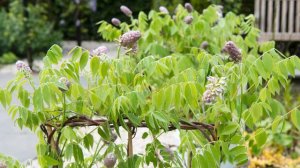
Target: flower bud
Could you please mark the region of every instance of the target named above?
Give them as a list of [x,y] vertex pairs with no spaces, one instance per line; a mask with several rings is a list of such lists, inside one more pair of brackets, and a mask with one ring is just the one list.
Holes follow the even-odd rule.
[[109,153],[104,159],[104,164],[106,168],[113,168],[116,163],[117,158],[116,158],[115,154],[111,153]]
[[241,52],[239,48],[237,48],[237,47],[233,41],[228,41],[223,48],[223,50],[221,50],[229,54],[230,59],[237,63],[241,61],[242,59]]
[[57,81],[64,87],[59,87],[59,88],[62,92],[66,91],[70,88],[71,84],[71,83],[66,77],[62,77]]
[[138,31],[131,31],[124,33],[120,38],[120,42],[121,46],[125,47],[132,48],[136,42],[140,39],[141,35],[142,34]]
[[208,48],[209,44],[207,41],[203,41],[200,46],[200,48],[206,50]]
[[120,8],[120,9],[126,16],[131,17],[132,15],[132,11],[126,6],[122,5]]
[[112,21],[112,24],[118,27],[121,23],[119,19],[117,18],[112,18],[111,23]]
[[32,73],[32,71],[28,65],[27,65],[22,61],[17,61],[16,64],[17,69],[20,73],[21,71],[25,77],[26,78],[30,78]]
[[187,24],[191,24],[193,20],[193,16],[189,15],[184,18],[184,22]]
[[185,3],[185,5],[184,5],[186,10],[190,13],[193,11],[193,5],[192,7],[191,3]]
[[108,48],[105,46],[99,46],[98,48],[94,49],[91,53],[92,55],[99,56],[104,55],[108,53]]
[[169,14],[169,12],[167,8],[163,6],[160,6],[159,9],[160,12],[164,14]]

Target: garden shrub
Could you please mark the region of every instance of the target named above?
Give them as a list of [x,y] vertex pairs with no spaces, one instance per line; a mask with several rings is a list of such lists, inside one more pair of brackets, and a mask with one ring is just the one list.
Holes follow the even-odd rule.
[[[111,167],[141,167],[146,164],[156,167],[220,167],[221,163],[229,162],[235,165],[245,165],[248,161],[248,149],[258,155],[273,134],[272,130],[277,130],[286,117],[291,117],[295,126],[299,127],[297,106],[289,111],[282,110],[283,103],[276,99],[276,95],[289,84],[289,75],[294,75],[300,64],[299,58],[295,56],[287,58],[274,48],[274,42],[258,43],[259,30],[254,27],[254,15],[240,16],[230,12],[224,17],[220,15],[218,6],[210,6],[200,14],[196,11],[187,10],[180,4],[173,16],[164,12],[150,11],[148,15],[141,11],[136,19],[123,8],[123,12],[129,16],[131,22],[114,26],[104,21],[99,22],[99,33],[108,41],[118,41],[119,45],[116,56],[108,56],[106,47],[101,46],[91,52],[80,47],[76,47],[69,52],[71,59],[63,60],[62,50],[57,44],[51,47],[44,58],[44,69],[40,72],[38,83],[34,83],[30,68],[22,62],[17,62],[18,73],[15,79],[9,82],[5,88],[0,91],[0,102],[20,127],[26,127],[37,133],[40,141],[37,145],[38,159],[42,167],[84,167],[96,165]],[[151,136],[153,141],[147,144],[144,154],[132,154],[132,138],[139,127],[146,127],[150,130],[144,133],[143,137]],[[162,132],[179,129],[181,141],[177,151],[162,144],[158,138]],[[116,135],[120,136],[120,126],[128,132],[128,145],[115,143]],[[20,105],[11,104],[12,96],[18,97]],[[79,127],[94,126],[89,132],[83,131]],[[32,89],[24,88],[27,83]],[[91,132],[98,132],[97,136]],[[126,50],[121,52],[121,47]]]
[[0,58],[0,64],[8,64],[13,63],[17,61],[17,58],[15,54],[10,52],[6,53],[4,53]]
[[109,21],[111,18],[111,16],[115,16],[124,21],[130,21],[127,17],[123,15],[119,9],[122,4],[124,3],[129,6],[131,6],[134,16],[137,15],[140,10],[149,11],[151,7],[151,0],[135,0],[125,1],[107,0],[103,1],[91,0],[80,0],[78,5],[75,0],[63,0],[65,1],[57,0],[51,1],[41,1],[35,3],[45,7],[46,11],[48,11],[50,19],[55,23],[55,29],[58,29],[62,31],[64,35],[64,39],[71,40],[76,39],[76,19],[74,14],[78,11],[79,13],[79,18],[81,25],[81,36],[83,40],[92,40],[99,39],[97,32],[97,25],[95,24],[99,19]]
[[[53,24],[47,20],[47,15],[41,6],[36,5],[30,5],[26,8],[23,8],[22,1],[18,0],[14,0],[10,2],[9,9],[7,10],[2,9],[0,12],[0,55],[8,52],[12,52],[20,58],[23,58],[27,56],[27,53],[30,49],[31,53],[30,54],[34,56],[38,56],[42,55],[41,53],[55,43],[59,43],[61,39],[61,34],[57,31],[53,31]],[[28,13],[28,18],[25,17],[25,11],[29,12]]]

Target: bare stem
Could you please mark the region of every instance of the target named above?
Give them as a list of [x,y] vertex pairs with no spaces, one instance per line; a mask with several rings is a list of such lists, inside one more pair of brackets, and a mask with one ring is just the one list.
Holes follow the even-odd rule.
[[129,157],[133,156],[133,148],[132,139],[133,139],[131,127],[130,127],[128,131],[128,137],[127,152],[127,156]]
[[119,45],[117,51],[117,57],[119,60],[120,56],[120,53],[121,45]]

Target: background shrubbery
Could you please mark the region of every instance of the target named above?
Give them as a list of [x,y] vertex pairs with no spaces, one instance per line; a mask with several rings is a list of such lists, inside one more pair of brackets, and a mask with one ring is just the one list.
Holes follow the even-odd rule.
[[[56,0],[48,1],[26,0],[34,10],[30,10],[32,15],[34,12],[36,17],[30,19],[36,23],[28,25],[28,29],[24,29],[24,25],[23,9],[17,11],[9,10],[11,5],[10,4],[18,2],[19,6],[23,1],[19,0],[15,0],[16,2],[6,0],[2,0],[0,3],[1,18],[0,29],[0,58],[5,53],[10,51],[19,57],[25,57],[26,55],[25,50],[27,50],[26,43],[23,43],[24,39],[24,34],[27,35],[29,30],[34,31],[33,36],[41,38],[34,41],[29,41],[34,43],[35,47],[32,52],[36,55],[43,50],[50,47],[53,41],[59,41],[59,33],[50,36],[42,32],[51,32],[53,28],[57,32],[62,32],[64,40],[76,40],[77,36],[76,29],[77,12],[81,25],[80,30],[81,32],[81,40],[100,40],[101,37],[97,34],[97,27],[96,23],[101,20],[104,20],[110,22],[111,17],[116,17],[123,21],[129,21],[129,19],[123,15],[119,9],[122,4],[128,6],[132,9],[134,17],[138,15],[138,11],[143,11],[146,13],[153,9],[157,10],[161,6],[166,6],[172,14],[175,9],[176,5],[180,3],[190,2],[186,0],[116,0],[106,0],[100,1],[94,0]],[[218,4],[223,6],[223,13],[226,13],[230,11],[239,14],[250,14],[254,12],[254,0],[190,0],[195,9],[200,12],[212,4]],[[289,53],[299,55],[299,51],[297,49],[299,45],[298,43],[290,43],[281,42],[277,43],[277,48],[289,56]],[[8,14],[10,13],[14,18],[7,19]]]
[[[137,15],[139,11],[143,11],[146,13],[150,11],[150,9],[157,9],[161,6],[165,6],[171,11],[175,10],[175,8],[179,3],[183,4],[186,2],[191,2],[195,9],[200,12],[207,7],[212,4],[219,4],[224,6],[224,13],[231,11],[238,14],[248,14],[253,13],[254,0],[200,0],[193,0],[189,1],[185,0],[116,0],[105,0],[101,1],[93,0],[78,0],[79,4],[76,4],[77,0],[63,0],[65,1],[57,0],[49,1],[27,0],[30,3],[45,8],[45,11],[47,11],[47,15],[52,22],[54,22],[55,30],[61,30],[64,35],[64,39],[68,39],[72,40],[76,39],[76,32],[75,27],[76,21],[75,14],[78,9],[79,13],[79,18],[81,22],[81,28],[83,39],[90,40],[99,39],[97,32],[97,27],[96,23],[100,20],[110,21],[111,17],[116,17],[123,21],[129,21],[129,19],[123,15],[119,9],[121,5],[130,6],[134,16],[138,16]],[[5,0],[0,2],[1,6],[7,9],[9,8],[9,0]]]
[[[59,31],[54,31],[53,27],[53,23],[48,21],[47,13],[42,6],[38,5],[30,4],[25,8],[21,0],[14,0],[9,3],[7,8],[0,11],[0,55],[2,58],[7,55],[8,52],[12,52],[19,57],[30,57],[39,56],[41,52],[46,50],[50,46],[54,43],[59,43],[61,39],[61,35]],[[11,61],[1,61],[1,63],[8,63]]]

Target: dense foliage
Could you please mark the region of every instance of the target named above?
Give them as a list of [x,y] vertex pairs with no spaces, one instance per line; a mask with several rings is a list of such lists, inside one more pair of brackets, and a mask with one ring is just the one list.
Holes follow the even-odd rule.
[[40,53],[44,51],[48,48],[55,43],[59,43],[61,39],[61,34],[58,32],[53,30],[53,24],[47,21],[47,15],[41,6],[30,5],[25,9],[21,0],[14,0],[11,1],[7,10],[2,9],[0,12],[0,56],[5,55],[3,56],[7,56],[8,52],[12,52],[19,57],[23,58],[27,56],[28,51],[30,51],[30,55],[35,56],[41,55]]
[[[254,16],[238,16],[230,12],[224,17],[220,14],[220,6],[209,6],[202,14],[179,5],[174,16],[169,15],[165,10],[146,13],[140,11],[138,18],[134,18],[128,8],[121,8],[123,13],[130,18],[131,22],[112,25],[104,21],[99,22],[99,31],[103,38],[110,41],[118,40],[119,46],[116,56],[108,56],[106,47],[102,46],[91,52],[79,47],[74,48],[69,54],[71,58],[63,61],[62,49],[57,45],[52,46],[44,59],[44,68],[39,75],[38,83],[34,83],[30,68],[22,62],[17,63],[18,73],[16,78],[8,83],[6,87],[0,91],[0,102],[20,127],[26,127],[36,132],[40,139],[37,149],[40,166],[90,167],[96,164],[101,166],[112,167],[116,164],[119,167],[140,167],[151,164],[157,167],[220,167],[220,163],[229,162],[236,165],[248,164],[248,149],[254,154],[259,154],[270,138],[281,131],[287,117],[291,118],[294,127],[300,128],[298,106],[287,111],[283,108],[283,103],[276,99],[276,95],[289,84],[288,77],[295,74],[295,68],[300,69],[300,59],[294,56],[287,58],[274,48],[274,42],[258,43],[259,30],[253,26]],[[151,136],[153,141],[147,145],[144,154],[132,154],[129,137],[126,157],[126,148],[124,144],[115,143],[115,133],[120,137],[119,126],[123,127],[131,138],[138,127],[146,127],[150,129],[144,133],[143,137]],[[158,138],[162,133],[176,128],[180,131],[181,145],[174,151],[161,144]],[[15,105],[11,103],[12,96],[18,97],[20,103]],[[97,126],[87,132],[79,128],[84,126]],[[27,89],[26,84],[31,85],[31,89]],[[122,46],[125,51],[121,51]]]

